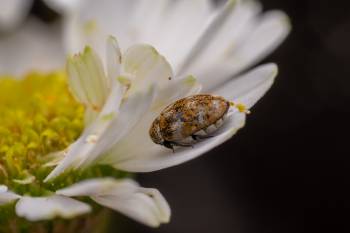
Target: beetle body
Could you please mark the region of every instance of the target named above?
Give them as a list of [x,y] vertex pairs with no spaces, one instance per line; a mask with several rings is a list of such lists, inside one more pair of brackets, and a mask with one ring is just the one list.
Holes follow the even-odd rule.
[[178,100],[165,108],[153,122],[149,131],[150,136],[153,142],[164,146],[173,149],[173,146],[191,146],[199,139],[208,137],[222,125],[225,117],[230,107],[230,102],[224,99],[223,97],[206,94],[200,94],[191,96]]

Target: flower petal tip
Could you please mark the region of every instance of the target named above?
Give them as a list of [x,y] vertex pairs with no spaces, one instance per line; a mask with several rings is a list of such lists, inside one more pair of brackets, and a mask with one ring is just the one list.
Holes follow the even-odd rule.
[[[31,221],[51,220],[57,217],[60,217],[68,219],[73,218],[79,215],[86,214],[92,211],[91,206],[82,202],[64,196],[54,195],[55,196],[43,197],[22,197],[17,203],[15,208],[17,215]],[[38,208],[39,205],[42,208]]]

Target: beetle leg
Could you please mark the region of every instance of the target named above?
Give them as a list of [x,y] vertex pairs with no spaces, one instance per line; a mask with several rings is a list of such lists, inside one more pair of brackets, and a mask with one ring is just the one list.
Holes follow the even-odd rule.
[[174,143],[173,143],[169,141],[164,141],[163,144],[165,147],[170,149],[174,152],[172,153],[175,153],[174,147]]
[[194,134],[192,135],[191,136],[194,141],[196,141],[201,138],[197,135]]

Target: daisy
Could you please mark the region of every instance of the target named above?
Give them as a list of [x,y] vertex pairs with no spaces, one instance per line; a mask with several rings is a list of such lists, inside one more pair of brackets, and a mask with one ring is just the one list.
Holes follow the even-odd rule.
[[[277,73],[277,66],[273,64],[262,65],[241,75],[237,75],[261,58],[281,41],[290,30],[284,13],[276,12],[257,18],[258,3],[246,0],[237,6],[234,1],[229,1],[221,9],[211,8],[209,14],[214,14],[200,31],[192,34],[176,49],[170,50],[171,46],[160,46],[172,37],[159,37],[156,48],[146,44],[131,45],[136,41],[152,42],[150,38],[142,36],[127,41],[128,32],[117,35],[123,46],[133,45],[126,49],[120,49],[116,39],[109,36],[107,43],[107,53],[104,59],[100,59],[102,52],[100,41],[110,29],[97,21],[81,20],[80,4],[72,0],[73,5],[58,5],[65,14],[67,44],[72,54],[88,42],[91,46],[68,58],[67,67],[69,89],[74,99],[64,90],[65,74],[58,72],[45,75],[34,73],[19,81],[5,79],[0,87],[7,91],[2,95],[6,114],[2,119],[7,127],[2,132],[0,170],[5,176],[0,181],[0,205],[11,207],[15,202],[15,214],[30,221],[49,220],[57,217],[70,218],[91,212],[97,213],[102,209],[93,203],[121,212],[139,222],[154,227],[169,221],[171,213],[169,206],[158,190],[140,187],[129,175],[135,172],[149,172],[180,164],[203,154],[232,137],[245,124],[246,110],[233,107],[216,136],[198,143],[192,148],[176,148],[175,153],[152,142],[148,134],[151,123],[164,107],[178,99],[205,91],[222,96],[249,109],[262,97],[271,86]],[[177,22],[177,13],[189,8],[180,8],[183,4],[210,3],[205,1],[177,1],[178,5],[166,1],[164,6],[157,1],[162,7],[167,6],[169,11],[174,10],[173,23]],[[116,1],[120,6],[133,7],[139,6],[137,12],[142,15],[152,9],[141,1]],[[159,16],[165,13],[160,7],[160,15],[146,23],[149,37],[158,30],[163,22]],[[227,28],[237,21],[244,24],[248,31],[242,28],[229,36],[231,42],[226,41]],[[11,92],[16,88],[20,91],[29,91],[34,98],[13,98]],[[226,46],[231,43],[234,37],[240,46],[227,50]],[[10,103],[16,103],[21,111],[6,108]],[[135,17],[132,24],[142,30],[139,18]],[[184,22],[178,30],[179,35],[188,35],[180,31],[188,24]],[[21,123],[13,127],[12,115]],[[203,20],[198,20],[198,24],[190,29],[199,28]],[[247,22],[240,21],[243,16],[248,17]],[[169,62],[164,58],[163,53],[170,57]],[[134,27],[120,27],[128,31]],[[123,13],[129,9],[119,7]],[[19,130],[25,134],[15,134]],[[248,37],[241,38],[241,33]],[[166,23],[162,28],[167,29]]]
[[[165,58],[149,45],[141,44],[133,46],[122,53],[115,39],[110,37],[107,44],[107,63],[105,69],[101,60],[91,47],[87,47],[83,52],[68,59],[67,66],[69,87],[73,95],[84,107],[84,111],[79,110],[79,106],[75,104],[71,105],[69,98],[55,106],[51,106],[52,98],[56,98],[60,90],[60,79],[56,80],[55,89],[48,90],[50,99],[45,95],[46,103],[54,109],[61,109],[59,116],[65,115],[68,120],[66,130],[77,128],[68,134],[64,129],[61,137],[57,137],[52,129],[45,129],[41,134],[49,139],[48,144],[43,150],[58,149],[62,139],[68,137],[68,146],[64,150],[49,154],[41,159],[33,155],[34,164],[27,160],[4,161],[3,171],[18,178],[6,181],[12,189],[2,185],[0,189],[0,203],[5,204],[17,201],[15,208],[17,215],[31,221],[52,219],[56,217],[69,218],[92,211],[91,205],[72,198],[86,196],[101,205],[118,211],[144,224],[155,227],[170,220],[170,208],[162,195],[155,189],[143,188],[129,178],[122,171],[135,172],[156,170],[175,165],[186,161],[200,155],[230,138],[245,123],[245,113],[238,110],[232,111],[225,124],[215,137],[196,144],[195,148],[179,148],[175,153],[151,142],[147,132],[152,120],[165,106],[177,99],[199,92],[201,86],[193,76],[174,77],[171,67]],[[249,107],[257,101],[270,87],[277,72],[276,65],[270,64],[258,68],[227,85],[218,93],[233,101],[243,101]],[[4,153],[5,158],[13,157],[12,148],[8,146]],[[85,128],[78,124],[84,112]],[[30,148],[18,146],[19,154]],[[38,88],[49,85],[43,81]],[[80,136],[76,136],[76,132],[82,132]],[[46,208],[34,208],[41,205]],[[59,114],[53,111],[50,115]],[[56,167],[50,172],[52,165]],[[73,138],[78,138],[71,144]],[[112,166],[112,170],[105,168]]]

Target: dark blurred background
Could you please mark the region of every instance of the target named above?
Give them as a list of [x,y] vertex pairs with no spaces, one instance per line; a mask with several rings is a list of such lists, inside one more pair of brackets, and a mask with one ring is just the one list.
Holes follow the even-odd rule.
[[[261,102],[254,107],[253,112],[249,117],[246,127],[228,142],[200,158],[176,167],[138,177],[143,186],[159,188],[171,205],[173,212],[171,223],[154,230],[138,224],[117,214],[117,218],[128,226],[128,232],[197,233],[286,233],[349,232],[349,213],[348,188],[350,181],[346,178],[349,171],[349,153],[350,111],[346,108],[350,107],[350,4],[348,0],[262,0],[265,10],[274,9],[283,9],[292,19],[293,31],[284,44],[264,61],[278,63],[280,70],[278,78],[272,89]],[[57,19],[57,15],[47,10],[41,1],[37,1],[31,11],[48,23]]]

